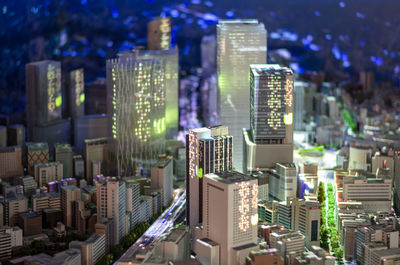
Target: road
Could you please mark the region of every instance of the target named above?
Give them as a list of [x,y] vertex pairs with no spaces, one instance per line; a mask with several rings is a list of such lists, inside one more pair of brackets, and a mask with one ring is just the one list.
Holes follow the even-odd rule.
[[163,213],[149,228],[114,264],[123,265],[141,264],[136,261],[143,259],[148,251],[152,249],[155,241],[162,235],[171,227],[174,226],[176,220],[181,216],[185,209],[186,205],[186,191],[179,190],[176,194],[175,199],[171,206],[164,211]]

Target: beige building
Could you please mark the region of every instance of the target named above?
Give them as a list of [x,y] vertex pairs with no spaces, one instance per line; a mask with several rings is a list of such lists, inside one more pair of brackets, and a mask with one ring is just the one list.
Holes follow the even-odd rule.
[[278,249],[280,255],[286,259],[286,257],[289,253],[293,252],[295,256],[299,255],[304,251],[305,243],[305,236],[301,232],[282,229],[278,229],[280,230],[275,230],[270,233],[269,236],[270,247]]
[[389,173],[389,174],[393,179],[394,173],[394,160],[393,156],[384,155],[377,152],[372,158],[372,174],[376,174],[378,169],[380,168],[384,168],[388,169]]
[[43,193],[37,194],[32,196],[31,201],[32,199],[32,205],[33,211],[40,213],[41,213],[43,209],[61,209],[61,197],[60,193],[56,192],[51,192],[49,193]]
[[63,217],[65,226],[69,227],[73,227],[75,226],[74,221],[75,221],[73,217],[74,211],[74,203],[76,200],[80,200],[81,196],[81,191],[78,187],[74,186],[63,186],[61,189],[61,206],[63,213]]
[[175,261],[179,261],[186,260],[190,258],[190,232],[188,226],[182,225],[177,228],[173,227],[169,229],[167,233],[163,234],[161,238],[155,244],[155,255],[163,257],[166,260]]
[[51,182],[55,181],[59,181],[63,179],[63,164],[59,162],[51,162],[47,163],[38,163],[34,165],[34,175],[35,179],[39,186],[40,187],[46,186]]
[[315,201],[308,201],[301,199],[293,199],[292,202],[292,220],[291,222],[293,230],[300,231],[304,236],[305,234],[307,248],[309,248],[313,245],[319,246],[320,242],[320,217],[321,211],[319,202]]
[[18,214],[21,213],[28,211],[28,199],[24,196],[20,194],[17,194],[17,196],[12,198],[7,198],[5,201],[5,225],[10,226],[14,226],[18,224]]
[[364,170],[368,171],[370,168],[370,164],[367,162],[371,159],[372,150],[368,148],[356,147],[351,146],[349,150],[349,170]]
[[69,246],[70,248],[79,249],[81,252],[81,264],[84,265],[95,265],[105,254],[105,235],[103,234],[96,234],[96,233],[92,235],[85,241],[74,241],[70,242]]
[[228,172],[206,174],[203,178],[203,223],[202,238],[207,238],[219,244],[220,246],[220,265],[228,265],[243,264],[250,251],[257,248],[257,232],[258,216],[257,212],[258,206],[258,189],[257,180],[249,176],[233,171]]
[[23,175],[22,156],[22,152],[21,147],[16,146],[14,147],[0,147],[0,177],[8,177],[19,176]]
[[85,148],[84,147],[86,173],[85,171],[87,183],[91,184],[94,178],[92,168],[92,161],[100,161],[100,163],[107,160],[108,158],[108,142],[107,138],[98,138],[94,139],[88,139],[84,140]]
[[245,265],[263,265],[267,264],[272,265],[284,265],[284,262],[276,248],[275,250],[274,248],[271,249],[266,249],[251,251],[249,255],[246,259],[246,261]]
[[104,234],[105,236],[105,251],[108,253],[113,245],[114,245],[115,240],[114,237],[114,230],[113,219],[109,218],[109,219],[104,218],[100,220],[95,224],[95,233],[98,234]]
[[170,49],[171,43],[171,23],[170,18],[166,17],[159,17],[149,22],[147,26],[147,34],[148,50],[166,50]]
[[152,167],[150,175],[151,177],[151,186],[161,188],[162,190],[162,206],[167,207],[172,202],[173,190],[173,161],[171,156],[164,156],[159,158],[155,167]]
[[33,176],[34,174],[34,165],[38,163],[48,163],[49,161],[49,148],[47,143],[37,142],[27,142],[26,144],[27,160],[27,166],[28,164],[27,170],[28,174]]

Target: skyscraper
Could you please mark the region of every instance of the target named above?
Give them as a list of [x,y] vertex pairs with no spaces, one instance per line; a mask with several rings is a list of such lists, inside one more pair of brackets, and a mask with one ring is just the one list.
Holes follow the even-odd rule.
[[171,43],[171,27],[170,18],[166,17],[158,17],[148,23],[147,33],[148,49],[151,50],[166,50],[170,49]]
[[257,180],[251,177],[234,171],[229,172],[215,173],[208,174],[204,176],[203,185],[203,229],[202,234],[203,238],[208,238],[220,245],[220,265],[244,264],[244,260],[251,250],[258,249],[257,243],[258,207],[258,189]]
[[250,64],[265,64],[267,57],[267,33],[263,23],[261,23],[256,20],[220,20],[217,25],[217,67],[219,94],[220,118],[220,123],[229,127],[234,139],[234,168],[239,171],[242,171],[243,162],[243,156],[241,151],[243,148],[243,139],[241,136],[241,130],[249,126],[250,101],[249,84],[249,73],[248,71]]
[[250,130],[243,130],[245,160],[243,160],[245,168],[244,170],[250,172],[274,167],[277,162],[284,163],[292,163],[293,159],[293,72],[288,68],[277,65],[265,65],[250,65]]
[[33,134],[34,126],[46,123],[54,120],[61,119],[61,107],[62,103],[61,88],[61,62],[47,60],[45,61],[34,62],[26,65],[27,104],[27,116],[28,134],[29,140],[32,140]]
[[176,48],[157,50],[139,50],[135,51],[138,58],[143,59],[150,59],[162,61],[165,63],[165,112],[166,134],[166,139],[171,139],[176,138],[178,133],[179,119],[179,108],[178,104],[179,94],[179,55],[177,47]]
[[115,244],[118,244],[123,236],[126,234],[126,213],[127,209],[126,198],[126,184],[122,181],[118,181],[115,177],[110,179],[99,179],[96,185],[97,191],[96,190],[97,200],[97,217],[100,221],[103,218],[113,218],[114,230],[113,228],[114,234]]
[[72,157],[73,155],[71,146],[68,144],[64,144],[58,143],[54,146],[55,152],[54,150],[55,156],[55,161],[62,163],[63,167],[63,178],[68,178],[73,177],[72,167],[73,165],[72,161]]
[[202,203],[201,205],[203,191],[202,186],[203,176],[209,173],[220,172],[232,169],[232,136],[228,136],[228,128],[225,126],[215,126],[217,127],[192,129],[186,137],[186,189],[188,201],[186,201],[187,211],[187,221],[191,228],[192,228],[202,222]]
[[133,54],[125,54],[116,59],[107,60],[107,104],[109,123],[110,148],[116,161],[119,176],[131,175],[140,167],[144,167],[149,168],[156,160],[159,154],[164,152],[165,144],[165,78],[164,63],[154,59],[139,59]]
[[74,220],[75,220],[73,215],[74,211],[74,202],[81,199],[81,191],[78,187],[74,186],[63,186],[61,189],[61,206],[63,213],[63,217],[65,226],[70,227],[75,227]]
[[69,81],[69,112],[71,117],[78,117],[84,115],[85,94],[84,91],[84,68],[79,68],[81,69],[77,69],[70,72]]
[[294,84],[294,130],[304,130],[305,126],[304,120],[305,110],[305,88],[307,85],[307,83],[300,81],[295,81]]

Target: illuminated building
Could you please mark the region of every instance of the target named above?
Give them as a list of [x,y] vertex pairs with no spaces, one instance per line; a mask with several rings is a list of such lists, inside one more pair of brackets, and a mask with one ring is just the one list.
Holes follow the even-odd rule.
[[23,175],[22,156],[22,152],[21,147],[15,146],[12,146],[8,147],[0,147],[0,176],[1,178],[6,177],[10,177],[19,176]]
[[55,181],[59,181],[63,179],[63,165],[59,162],[50,162],[48,163],[36,163],[34,167],[34,175],[35,179],[38,184],[39,187],[47,186],[48,184],[49,183]]
[[61,62],[46,60],[44,61],[34,62],[26,65],[27,107],[28,140],[33,141],[33,136],[34,126],[47,123],[61,118],[62,105],[61,84]]
[[166,127],[165,116],[165,78],[164,63],[160,61],[152,59],[138,59],[135,54],[122,54],[118,59],[112,59],[107,61],[107,103],[109,121],[108,128],[110,139],[110,148],[116,163],[119,176],[133,175],[134,172],[142,167],[149,168],[156,160],[159,154],[164,153],[165,143],[165,131]]
[[65,186],[61,187],[61,206],[63,213],[63,217],[65,226],[70,227],[75,227],[74,216],[74,203],[76,200],[80,200],[81,196],[81,191],[78,187],[74,186]]
[[86,179],[88,183],[92,183],[94,176],[92,170],[92,161],[98,161],[102,162],[107,160],[108,158],[108,139],[106,138],[98,138],[96,139],[88,139],[84,141],[85,145],[84,151],[85,157],[86,175]]
[[239,171],[242,171],[243,162],[243,154],[241,151],[243,148],[243,139],[241,136],[241,130],[249,126],[250,105],[249,80],[249,70],[250,64],[265,64],[267,59],[267,33],[263,23],[261,23],[256,20],[219,20],[217,27],[217,67],[219,94],[219,107],[220,123],[229,127],[234,138],[234,168]]
[[160,17],[153,20],[148,23],[147,32],[148,50],[166,50],[170,49],[171,43],[171,25],[170,18],[166,17]]
[[292,208],[292,222],[291,220],[293,230],[299,231],[305,236],[306,242],[306,247],[309,248],[313,245],[318,247],[320,243],[320,217],[321,211],[319,202],[315,201],[308,201],[301,199],[294,199],[291,204]]
[[96,198],[97,206],[97,218],[100,220],[104,218],[112,218],[113,222],[114,240],[113,245],[118,244],[122,238],[126,233],[126,216],[127,204],[126,187],[126,183],[122,181],[119,181],[115,178],[101,178],[96,184],[97,191],[96,192],[97,200]]
[[244,260],[251,250],[258,249],[257,243],[258,207],[258,189],[257,180],[249,176],[233,171],[218,173],[213,173],[205,175],[203,181],[203,224],[202,237],[212,240],[220,245],[220,265],[244,264]]
[[77,69],[70,72],[69,81],[69,102],[70,116],[74,118],[77,117],[84,115],[85,109],[84,105],[85,105],[84,81],[84,68],[79,68],[81,69]]
[[72,166],[73,166],[72,159],[72,149],[70,145],[68,144],[64,144],[56,143],[54,147],[55,161],[56,161],[60,162],[63,166],[63,178],[68,178],[73,177]]
[[232,136],[228,136],[228,127],[224,126],[217,126],[209,128],[201,128],[190,130],[188,135],[186,137],[186,191],[188,200],[186,201],[187,211],[187,221],[191,229],[195,226],[202,222],[201,218],[202,214],[202,186],[203,176],[209,173],[220,172],[232,169]]
[[244,170],[248,172],[252,172],[258,170],[263,170],[274,167],[276,163],[293,163],[293,72],[288,68],[277,65],[268,65],[250,65],[250,130],[243,129],[244,147],[245,151]]
[[165,50],[136,50],[135,52],[138,58],[143,59],[152,59],[162,61],[165,63],[165,106],[166,138],[171,139],[176,138],[178,132],[179,120],[179,108],[178,104],[179,96],[179,56],[177,47]]
[[27,144],[26,142],[27,162],[27,171],[29,175],[34,175],[34,165],[38,163],[45,163],[49,162],[49,149],[48,144],[44,142],[40,143],[34,143],[28,142]]

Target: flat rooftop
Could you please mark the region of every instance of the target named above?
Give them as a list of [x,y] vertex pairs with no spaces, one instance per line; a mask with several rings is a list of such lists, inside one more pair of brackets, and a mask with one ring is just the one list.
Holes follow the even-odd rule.
[[281,65],[275,64],[251,64],[250,67],[250,69],[254,76],[258,77],[261,76],[277,75],[288,74],[293,74],[293,72],[290,68],[279,66]]
[[206,177],[214,180],[220,182],[227,184],[234,184],[240,182],[251,181],[256,179],[252,177],[251,176],[240,173],[236,171],[224,171],[226,172],[212,173],[205,175]]

